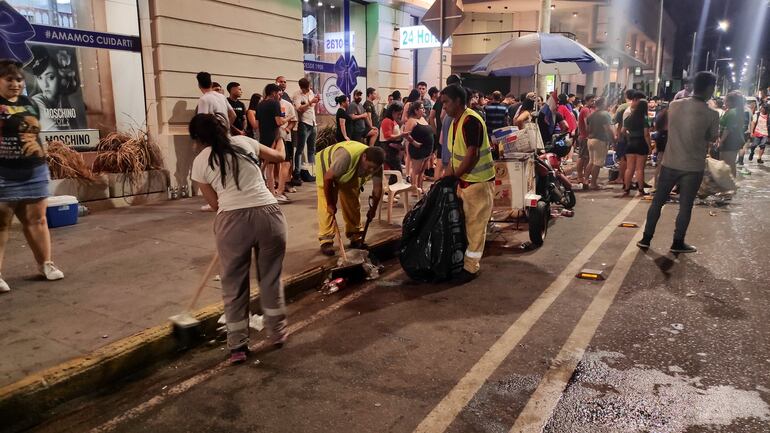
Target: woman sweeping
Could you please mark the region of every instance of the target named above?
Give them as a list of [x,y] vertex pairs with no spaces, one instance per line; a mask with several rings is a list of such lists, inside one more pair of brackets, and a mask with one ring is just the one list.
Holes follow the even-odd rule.
[[[24,81],[21,64],[10,60],[0,60],[0,263],[1,267],[13,216],[16,215],[22,224],[23,232],[38,265],[39,272],[48,280],[60,280],[65,275],[51,262],[51,241],[46,218],[48,187],[50,175],[44,149],[38,136],[40,130],[39,115],[35,106],[30,99],[23,95]],[[0,293],[9,292],[10,288],[0,275]]]
[[222,265],[222,290],[227,330],[227,345],[231,352],[229,361],[234,364],[245,362],[248,353],[249,333],[249,275],[252,251],[256,255],[261,304],[272,343],[279,348],[286,342],[286,318],[283,288],[280,280],[286,244],[286,222],[275,197],[266,186],[257,163],[259,158],[274,163],[285,162],[284,148],[271,149],[246,136],[229,136],[226,128],[212,114],[196,114],[189,124],[189,132],[199,153],[193,162],[192,179],[199,183],[202,194],[208,203],[217,213],[214,224],[217,251]]

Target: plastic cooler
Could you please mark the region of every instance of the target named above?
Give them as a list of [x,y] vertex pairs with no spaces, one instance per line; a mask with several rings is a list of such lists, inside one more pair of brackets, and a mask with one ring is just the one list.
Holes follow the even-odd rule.
[[78,219],[78,199],[73,196],[54,196],[48,198],[48,201],[46,215],[48,226],[52,228],[76,224]]

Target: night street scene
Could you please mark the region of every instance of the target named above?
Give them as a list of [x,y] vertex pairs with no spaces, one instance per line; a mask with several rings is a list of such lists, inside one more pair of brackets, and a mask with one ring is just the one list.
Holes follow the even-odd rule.
[[770,154],[770,0],[0,0],[0,433],[770,433]]

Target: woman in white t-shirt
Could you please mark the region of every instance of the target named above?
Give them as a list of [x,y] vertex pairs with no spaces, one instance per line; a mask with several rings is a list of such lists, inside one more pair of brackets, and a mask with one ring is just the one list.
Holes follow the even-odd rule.
[[192,179],[198,183],[205,199],[217,214],[214,221],[216,245],[222,268],[222,290],[227,330],[227,343],[230,350],[230,362],[234,364],[244,362],[248,353],[249,333],[249,301],[250,297],[249,276],[252,251],[255,252],[260,290],[260,301],[272,343],[280,348],[286,340],[286,318],[283,288],[280,281],[286,242],[286,222],[275,197],[267,187],[257,164],[258,159],[279,163],[286,159],[282,144],[274,150],[246,136],[229,136],[226,128],[213,114],[196,114],[189,124],[189,132],[198,153],[193,163]]

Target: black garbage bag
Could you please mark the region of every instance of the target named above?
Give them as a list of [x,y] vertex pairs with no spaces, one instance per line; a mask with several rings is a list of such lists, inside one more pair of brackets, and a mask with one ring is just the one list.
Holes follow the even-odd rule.
[[467,242],[462,204],[457,194],[459,179],[455,177],[445,177],[436,182],[424,196],[404,218],[399,259],[402,267],[409,277],[417,281],[432,282],[446,280],[462,271]]

